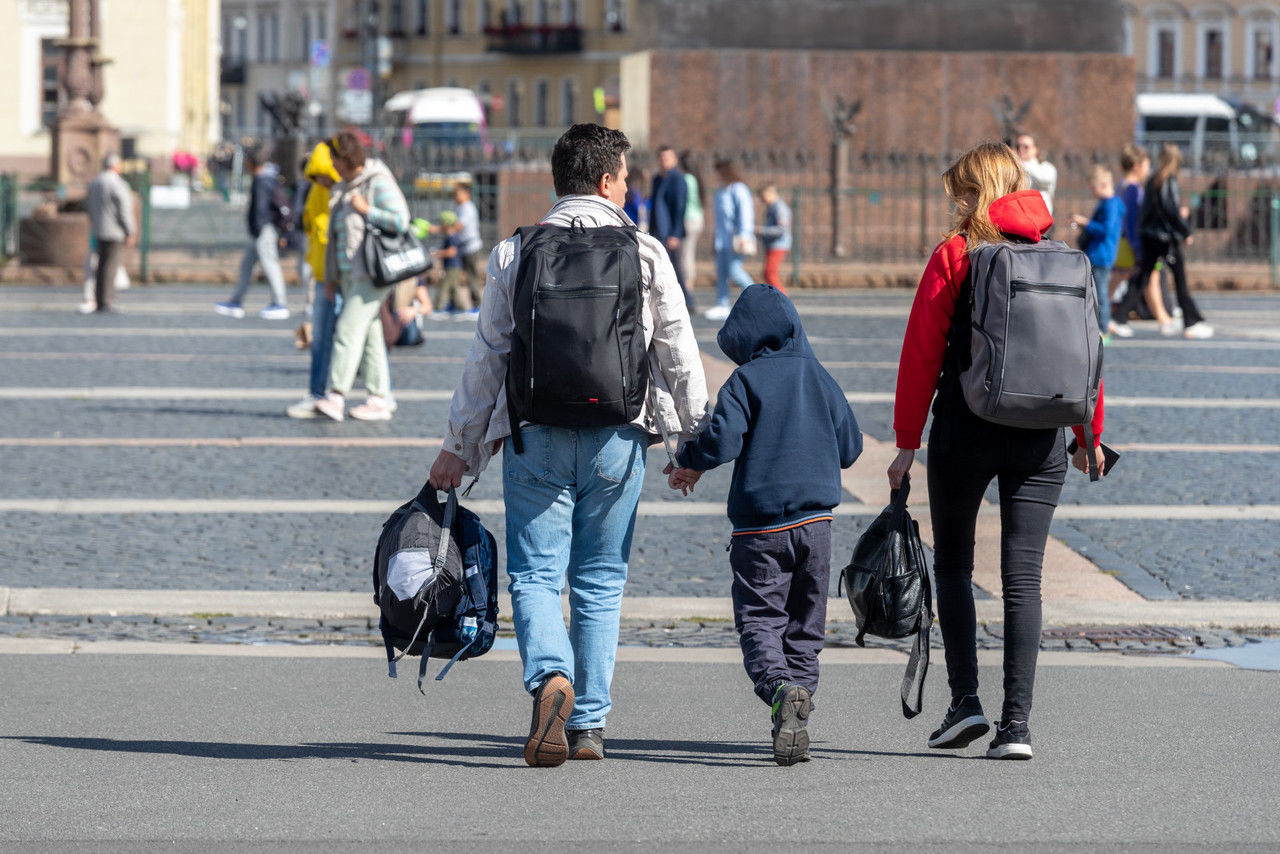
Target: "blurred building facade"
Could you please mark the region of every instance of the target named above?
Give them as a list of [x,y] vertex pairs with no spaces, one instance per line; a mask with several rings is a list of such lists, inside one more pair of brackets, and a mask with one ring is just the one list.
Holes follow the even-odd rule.
[[387,40],[389,62],[384,61],[385,79],[379,81],[382,94],[438,86],[460,86],[474,90],[489,104],[488,121],[494,138],[555,138],[568,123],[600,119],[594,92],[603,88],[611,109],[616,104],[621,59],[638,48],[635,22],[645,0],[339,0],[339,27],[334,56],[338,89],[350,72],[364,67],[370,10],[378,11],[379,34]]
[[[203,154],[219,137],[218,25],[220,0],[100,0],[102,37],[98,52],[105,60],[103,113],[121,131],[125,154],[150,158],[165,164],[177,150]],[[15,171],[28,178],[49,174],[51,128],[62,105],[58,81],[62,52],[56,43],[67,35],[68,15],[66,0],[8,0],[0,4],[0,56],[7,57],[9,73],[0,78],[0,170]]]
[[1172,2],[1168,0],[1129,0],[1124,5],[1124,48],[1135,60],[1138,92],[1208,93],[1243,99],[1274,112],[1280,98],[1280,3],[1251,0],[1215,0],[1211,2]]

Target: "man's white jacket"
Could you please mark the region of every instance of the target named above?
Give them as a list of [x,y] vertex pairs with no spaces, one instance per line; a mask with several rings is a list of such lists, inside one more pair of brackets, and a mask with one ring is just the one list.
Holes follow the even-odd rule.
[[[468,474],[479,475],[510,432],[505,384],[513,330],[513,290],[520,254],[519,235],[503,240],[490,254],[476,335],[467,357],[462,377],[453,395],[444,448],[466,461]],[[687,308],[668,253],[655,238],[638,233],[644,310],[642,314],[658,420],[648,402],[633,423],[648,432],[651,445],[662,440],[662,434],[681,443],[694,435],[707,413],[708,397],[704,373]],[[603,197],[574,195],[561,198],[551,209],[542,223],[567,227],[577,218],[587,227],[635,225],[620,207]]]

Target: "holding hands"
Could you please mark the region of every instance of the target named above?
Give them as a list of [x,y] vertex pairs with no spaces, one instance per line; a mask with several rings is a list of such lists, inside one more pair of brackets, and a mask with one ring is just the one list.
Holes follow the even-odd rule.
[[678,468],[669,462],[662,472],[668,476],[669,487],[674,490],[680,490],[683,495],[688,495],[703,473],[695,470],[682,467]]

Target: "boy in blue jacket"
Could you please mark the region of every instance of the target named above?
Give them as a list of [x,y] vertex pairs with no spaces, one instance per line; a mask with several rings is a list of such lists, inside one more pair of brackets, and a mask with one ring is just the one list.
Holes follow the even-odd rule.
[[716,337],[721,350],[739,366],[719,391],[715,411],[697,436],[683,446],[669,475],[669,486],[687,492],[706,470],[734,460],[727,512],[733,525],[730,553],[735,621],[747,671],[757,695],[772,707],[774,760],[785,767],[809,759],[807,724],[818,679],[818,653],[823,649],[830,569],[832,509],[842,500],[840,470],[852,465],[862,450],[862,435],[841,388],[813,355],[793,303],[775,287],[756,283],[743,291]]
[[1104,343],[1109,343],[1116,331],[1110,312],[1109,280],[1116,261],[1125,213],[1125,203],[1115,195],[1113,174],[1102,164],[1095,164],[1090,171],[1090,187],[1099,201],[1090,219],[1077,214],[1071,217],[1072,229],[1083,229],[1081,247],[1089,257],[1098,297],[1099,327],[1103,334]]

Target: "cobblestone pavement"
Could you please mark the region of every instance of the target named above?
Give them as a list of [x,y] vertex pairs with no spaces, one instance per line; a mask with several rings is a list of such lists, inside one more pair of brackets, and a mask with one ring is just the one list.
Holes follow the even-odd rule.
[[[135,641],[252,644],[346,645],[383,647],[376,620],[318,620],[247,618],[210,615],[182,617],[121,616],[105,617],[38,616],[33,617],[0,616],[0,637],[73,640],[82,642],[130,640]],[[1225,630],[1166,628],[1161,629],[1162,637],[1116,637],[1103,630],[1080,630],[1076,637],[1062,637],[1060,632],[1046,634],[1041,643],[1041,650],[1126,652],[1136,654],[1184,654],[1198,648],[1237,647],[1264,638]],[[621,646],[688,648],[736,648],[739,640],[731,622],[682,620],[665,622],[624,620],[620,632]],[[827,626],[827,648],[854,647],[857,628],[852,622],[830,621]],[[978,627],[978,646],[982,649],[1001,649],[1004,642],[1000,624]],[[911,640],[895,641],[869,637],[865,639],[866,647],[910,651]],[[514,649],[514,635],[507,617],[500,628],[498,644]],[[941,632],[935,625],[931,638],[931,649],[942,650]]]
[[[69,287],[0,289],[0,361],[9,414],[0,429],[0,499],[71,498],[206,498],[402,500],[417,491],[435,448],[120,446],[111,440],[156,438],[417,439],[442,435],[448,408],[446,400],[404,400],[395,420],[384,424],[297,422],[282,417],[283,407],[303,392],[308,360],[291,346],[294,322],[234,321],[212,315],[211,306],[226,288],[193,287],[135,288],[121,296],[122,314],[82,318],[73,313],[78,291]],[[1208,343],[1161,339],[1148,329],[1106,351],[1108,396],[1155,399],[1146,404],[1109,406],[1107,436],[1110,443],[1181,446],[1127,451],[1115,474],[1099,485],[1072,474],[1063,495],[1064,504],[1131,505],[1280,504],[1280,411],[1239,406],[1239,400],[1274,401],[1280,388],[1280,295],[1205,295],[1202,309],[1222,334]],[[0,586],[363,590],[379,517],[368,514],[237,513],[210,515],[50,514],[9,510],[0,529]],[[1172,521],[1154,518],[1119,522],[1069,520],[1057,524],[1135,564],[1179,597],[1280,600],[1280,522]],[[848,393],[876,398],[853,406],[865,432],[890,442],[895,368],[910,295],[901,292],[797,293],[813,347]],[[628,591],[638,595],[725,595],[727,520],[717,513],[639,520]],[[469,343],[469,324],[432,324],[427,346],[393,352],[393,382],[402,393],[451,391]],[[280,399],[183,397],[174,399],[42,397],[54,389],[123,387],[278,390]],[[643,501],[681,501],[663,486],[661,448],[650,449]],[[868,517],[853,517],[837,524],[832,563],[841,566]],[[730,472],[710,472],[692,497],[696,501],[723,502]],[[501,498],[500,458],[474,489],[473,499]],[[103,446],[14,444],[31,438],[107,439]],[[713,355],[715,327],[698,318],[698,339]],[[1216,450],[1221,445],[1262,445],[1248,453]],[[485,519],[501,539],[501,516]],[[1177,403],[1215,400],[1221,404],[1187,407]]]

